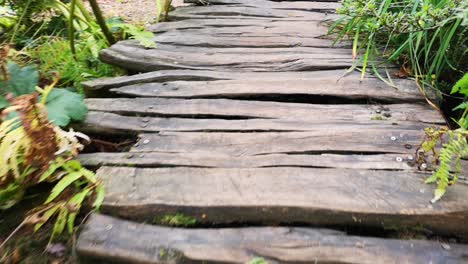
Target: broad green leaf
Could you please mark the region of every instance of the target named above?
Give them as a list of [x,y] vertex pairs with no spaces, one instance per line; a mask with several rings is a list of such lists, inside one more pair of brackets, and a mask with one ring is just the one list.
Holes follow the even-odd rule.
[[76,93],[63,89],[53,89],[47,98],[46,107],[48,111],[48,117],[50,121],[59,126],[64,127],[68,125],[72,121],[80,121],[84,119],[87,113],[87,108],[85,104],[82,96]]
[[0,107],[5,104],[4,96],[10,93],[14,95],[14,96],[18,96],[35,92],[35,88],[38,84],[39,78],[39,74],[36,68],[29,66],[21,68],[16,63],[10,62],[7,65],[9,75],[9,79],[0,82],[0,94],[3,98],[0,103]]
[[83,176],[80,172],[74,172],[67,175],[60,180],[55,186],[52,190],[51,193],[45,203],[45,204],[49,203],[59,196],[65,189],[77,180]]

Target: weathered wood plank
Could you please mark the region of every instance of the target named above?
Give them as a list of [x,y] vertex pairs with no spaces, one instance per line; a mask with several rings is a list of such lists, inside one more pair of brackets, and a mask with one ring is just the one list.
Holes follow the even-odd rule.
[[111,90],[120,93],[135,96],[164,97],[185,98],[208,98],[213,97],[217,98],[222,97],[230,98],[243,97],[268,96],[274,95],[279,96],[285,96],[301,95],[305,96],[312,95],[330,96],[353,99],[371,99],[380,101],[397,102],[406,102],[425,101],[411,80],[399,80],[395,81],[396,87],[390,87],[380,80],[374,79],[369,79],[361,81],[354,75],[341,78],[326,71],[320,76],[313,78],[294,80],[257,80],[253,82],[249,80],[192,81],[178,81],[159,83],[142,83]]
[[331,122],[336,121],[354,121],[360,123],[368,123],[384,121],[391,122],[420,122],[432,124],[444,124],[445,122],[438,112],[426,105],[410,104],[368,105],[328,105],[295,103],[252,101],[221,99],[177,99],[155,98],[118,98],[114,99],[85,99],[89,110],[135,116],[183,117],[199,118],[242,119],[271,119],[317,121]]
[[159,23],[149,26],[148,29],[153,32],[159,34],[166,32],[185,32],[185,30],[192,30],[189,32],[194,32],[207,34],[211,29],[213,34],[251,34],[255,32],[261,35],[271,35],[280,34],[288,36],[295,36],[312,37],[325,36],[328,32],[328,28],[324,25],[320,23],[298,21],[290,22],[271,20],[258,20],[246,18],[234,18],[230,19],[191,19],[176,21],[165,23]]
[[169,32],[157,34],[154,40],[157,45],[166,44],[184,46],[211,47],[224,48],[243,47],[247,48],[256,47],[270,48],[293,47],[306,47],[329,48],[333,46],[338,47],[349,47],[351,46],[349,42],[341,42],[334,45],[332,40],[324,38],[319,38],[322,34],[319,32],[309,36],[304,36],[290,35],[279,33],[275,34],[254,32],[250,33],[228,34],[222,34],[206,30],[206,32],[199,32],[203,30],[184,30],[186,31]]
[[326,154],[295,155],[279,154],[272,154],[248,156],[234,156],[217,153],[179,153],[147,152],[143,154],[133,153],[103,153],[81,154],[79,157],[80,162],[86,166],[122,166],[145,167],[194,167],[217,168],[251,168],[274,167],[309,167],[332,168],[369,169],[378,170],[412,170],[416,168],[412,166],[415,158],[410,154],[406,155],[396,154],[368,155],[348,155]]
[[[360,90],[362,86],[368,89],[372,89],[373,84],[380,89],[382,94],[387,94],[384,84],[377,79],[369,75],[361,82],[355,83],[360,78],[360,74],[355,72],[345,75],[345,70],[310,71],[296,72],[257,72],[235,71],[221,71],[217,70],[213,71],[201,70],[164,70],[127,76],[115,77],[98,79],[84,82],[83,85],[90,90],[108,89],[126,86],[127,85],[138,85],[155,82],[159,83],[177,81],[210,81],[221,80],[254,81],[262,82],[269,81],[277,81],[285,84],[290,81],[297,81],[310,82],[311,86],[315,83],[320,83],[321,86],[326,85],[330,90],[334,84],[350,89],[343,89],[342,93],[352,93],[346,90]],[[397,90],[406,93],[417,94],[420,92],[411,80],[397,79],[394,82]],[[320,89],[320,87],[314,87],[314,89]]]
[[362,127],[342,126],[322,126],[318,125],[316,129],[306,132],[287,132],[239,133],[200,133],[196,132],[192,133],[162,132],[158,134],[142,134],[138,145],[130,151],[137,152],[195,153],[220,153],[239,157],[270,154],[278,154],[331,153],[355,152],[360,153],[391,153],[414,154],[416,148],[421,143],[425,133],[420,130],[411,130],[393,129],[389,127],[366,126]]
[[[261,20],[266,19],[274,19],[288,21],[322,21],[334,19],[338,16],[334,14],[328,14],[324,12],[314,12],[299,10],[290,10],[282,9],[262,8],[232,5],[210,5],[206,6],[195,6],[181,7],[170,13],[171,20],[192,19],[196,18],[200,19],[221,18],[244,17],[251,19],[257,19]],[[323,11],[333,12],[333,10],[328,9]]]
[[[418,122],[400,122],[396,124],[390,121],[373,121],[356,123],[347,121],[332,122],[299,120],[263,119],[230,120],[222,119],[204,119],[170,118],[140,117],[126,116],[103,112],[95,112],[93,111],[88,113],[86,120],[82,123],[78,124],[81,130],[89,132],[111,134],[116,133],[159,132],[164,131],[187,132],[196,132],[200,131],[209,132],[280,132],[303,131],[313,131],[318,134],[322,133],[334,137],[338,132],[348,130],[349,134],[357,133],[360,137],[369,136],[376,136],[376,133],[386,132],[381,130],[392,131],[394,134],[397,131],[410,131],[423,133],[422,129],[428,125]],[[323,133],[323,131],[330,131],[327,133]],[[371,129],[369,125],[373,125]]]
[[[165,168],[150,169],[121,167],[103,167],[96,172],[106,185],[106,196],[102,209],[106,213],[134,220],[151,220],[158,216],[179,212],[194,218],[201,223],[227,224],[232,223],[261,223],[265,224],[292,223],[304,223],[323,226],[400,227],[413,227],[417,225],[442,234],[468,235],[468,227],[465,223],[468,216],[468,186],[461,184],[452,186],[442,200],[435,204],[429,204],[433,194],[434,186],[423,183],[424,175],[409,172],[342,169],[324,169],[283,167],[248,169]],[[132,184],[121,184],[126,181]]]
[[329,2],[321,1],[301,1],[289,2],[285,1],[277,2],[265,0],[257,0],[253,1],[249,0],[205,0],[201,3],[200,0],[186,0],[185,3],[196,3],[204,5],[236,5],[249,7],[264,8],[272,9],[293,10],[311,11],[322,12],[328,12],[336,10],[342,4],[331,1]]
[[146,49],[134,41],[122,41],[101,52],[101,59],[105,62],[119,66],[126,69],[144,72],[168,69],[184,69],[240,71],[290,71],[321,70],[347,68],[354,64],[350,55],[350,50],[346,49],[337,49],[303,47],[281,48],[232,48],[228,49],[179,46],[175,49],[172,45],[160,45],[155,49]]
[[359,263],[363,264],[418,263],[463,263],[467,261],[468,246],[464,245],[449,244],[450,250],[445,250],[441,243],[436,241],[382,239],[378,238],[349,236],[337,231],[324,229],[277,227],[257,228],[190,229],[172,228],[133,223],[106,216],[94,214],[86,224],[77,245],[78,253],[84,257],[92,258],[96,261],[105,260],[116,263],[247,263],[256,257],[262,257],[269,263]]

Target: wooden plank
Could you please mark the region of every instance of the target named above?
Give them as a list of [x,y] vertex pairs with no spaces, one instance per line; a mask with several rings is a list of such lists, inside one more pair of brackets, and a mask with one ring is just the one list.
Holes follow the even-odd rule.
[[340,105],[328,105],[263,101],[254,101],[219,99],[177,99],[155,98],[113,98],[109,99],[85,99],[89,110],[114,113],[125,115],[140,116],[179,117],[202,118],[235,119],[239,120],[246,119],[272,119],[334,122],[332,121],[352,121],[360,123],[377,123],[381,121],[394,122],[422,122],[430,124],[444,124],[445,122],[439,114],[427,105],[411,104],[367,105],[348,104]]
[[122,94],[137,96],[162,97],[185,98],[230,98],[243,97],[270,96],[274,95],[278,96],[299,95],[306,96],[310,95],[331,96],[352,99],[371,99],[380,101],[397,102],[406,102],[425,101],[415,86],[414,82],[410,80],[395,80],[395,87],[390,87],[380,80],[374,79],[368,79],[361,81],[353,75],[340,78],[334,72],[324,71],[321,75],[306,79],[290,80],[249,80],[188,81],[178,81],[159,83],[142,83],[121,87],[112,91]]
[[314,48],[308,47],[278,48],[232,48],[228,49],[181,46],[174,47],[170,45],[160,45],[155,49],[146,49],[140,45],[135,41],[122,41],[101,52],[101,59],[105,62],[119,66],[126,69],[144,72],[168,69],[184,69],[242,71],[293,71],[320,70],[348,68],[353,64],[349,49],[343,49]]
[[319,37],[323,35],[320,31],[309,36],[302,36],[298,34],[292,34],[278,33],[274,34],[266,32],[261,33],[263,30],[259,32],[247,32],[235,34],[221,34],[214,31],[202,29],[204,30],[179,30],[174,32],[158,33],[154,39],[157,45],[164,44],[187,46],[208,47],[226,48],[241,47],[249,48],[252,47],[274,48],[289,47],[306,47],[329,48],[333,46],[338,47],[349,47],[351,46],[349,42],[341,42],[333,45],[333,40]]
[[202,3],[198,0],[185,0],[186,3],[196,3],[204,5],[236,5],[249,7],[264,8],[274,9],[291,10],[313,11],[320,12],[331,12],[335,10],[342,5],[339,3],[333,2],[303,1],[287,2],[285,1],[277,2],[265,0],[257,0],[253,1],[249,0],[207,0]]
[[[275,81],[285,83],[291,81],[301,81],[313,83],[317,82],[321,85],[326,85],[330,86],[334,83],[348,87],[352,90],[359,89],[355,81],[360,79],[360,73],[355,72],[345,75],[346,70],[309,71],[297,72],[256,72],[234,71],[222,71],[216,70],[212,71],[202,70],[164,70],[160,71],[150,72],[126,76],[105,78],[88,81],[83,83],[86,89],[91,90],[110,89],[130,85],[156,82],[160,83],[164,82],[179,81],[206,81],[223,80],[254,81]],[[397,90],[407,93],[417,94],[420,92],[411,80],[397,79],[394,82]],[[370,90],[373,82],[378,87],[384,88],[382,82],[378,82],[372,75],[367,75],[363,81],[358,86],[367,86]],[[347,93],[346,88],[342,93]],[[326,80],[331,81],[328,85]],[[386,91],[381,92],[386,94]]]
[[174,20],[191,19],[197,18],[200,19],[221,18],[244,17],[251,19],[257,19],[261,20],[268,19],[274,19],[288,21],[323,21],[337,18],[337,15],[333,14],[329,14],[322,12],[312,12],[300,10],[292,10],[265,8],[260,8],[243,6],[233,5],[210,5],[206,6],[195,6],[181,7],[170,13],[170,17]]
[[229,133],[216,132],[210,133],[201,133],[197,132],[191,133],[163,132],[156,134],[142,134],[139,143],[130,151],[137,152],[195,153],[220,153],[239,157],[270,154],[282,154],[341,153],[347,152],[362,153],[399,153],[409,155],[414,154],[417,146],[421,143],[425,133],[420,130],[405,130],[388,127],[374,127],[364,126],[360,128],[347,125],[337,126],[325,125],[317,125],[317,129],[305,132]]
[[274,167],[308,167],[331,168],[369,169],[378,170],[410,170],[417,169],[412,166],[414,160],[413,155],[390,154],[374,155],[349,155],[327,154],[294,155],[280,154],[271,154],[252,156],[234,156],[217,153],[212,154],[208,153],[191,153],[147,152],[143,154],[133,153],[103,153],[81,154],[78,158],[83,165],[95,167],[106,166],[159,167],[193,167],[216,168],[251,168]]
[[182,32],[186,30],[194,30],[194,32],[208,33],[211,29],[213,34],[237,34],[241,33],[246,34],[257,32],[256,33],[264,35],[269,34],[280,34],[288,36],[295,36],[314,37],[321,36],[325,37],[329,29],[324,24],[305,21],[278,21],[273,19],[269,20],[260,20],[245,18],[233,18],[231,19],[191,19],[159,23],[149,26],[148,29],[158,35],[165,32],[171,32],[175,31]]
[[[150,169],[121,167],[103,167],[96,173],[106,186],[106,196],[102,209],[105,213],[133,220],[152,220],[156,217],[178,212],[194,218],[200,223],[212,224],[251,223],[273,224],[298,223],[325,226],[396,227],[400,228],[418,226],[441,234],[468,235],[468,227],[465,223],[468,216],[468,186],[461,184],[452,186],[441,201],[435,204],[430,204],[435,186],[423,183],[424,175],[409,172],[342,169],[325,169],[284,167],[245,169],[165,168]],[[127,182],[132,184],[121,184]]]
[[92,258],[95,262],[106,260],[113,263],[248,263],[256,257],[262,257],[269,263],[350,263],[373,264],[406,263],[466,263],[466,253],[468,249],[467,245],[451,244],[442,244],[437,241],[383,239],[379,238],[350,236],[338,231],[323,229],[278,227],[256,228],[189,229],[161,227],[125,221],[106,216],[94,214],[90,218],[83,230],[77,244],[77,251],[83,257]]
[[[159,132],[164,131],[195,132],[199,131],[210,132],[280,132],[303,131],[314,131],[314,133],[321,133],[326,130],[335,132],[350,129],[349,133],[357,133],[361,136],[375,136],[374,132],[379,134],[382,129],[394,131],[416,131],[423,133],[422,129],[428,125],[418,122],[402,122],[396,123],[382,120],[377,122],[373,121],[356,123],[347,121],[331,122],[299,120],[263,119],[228,120],[224,119],[199,119],[177,118],[165,118],[125,116],[104,112],[95,112],[93,111],[88,113],[86,120],[82,123],[76,125],[82,130],[88,132],[111,134],[122,134],[142,132]],[[371,133],[365,133],[368,129]],[[373,125],[371,129],[369,125]]]

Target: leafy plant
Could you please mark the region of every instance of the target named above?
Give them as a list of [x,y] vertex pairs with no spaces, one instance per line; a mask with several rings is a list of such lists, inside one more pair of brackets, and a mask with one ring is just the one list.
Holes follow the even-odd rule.
[[[52,94],[53,84],[40,91],[42,99],[38,93],[22,95],[10,100],[11,105],[3,111],[4,116],[14,111],[18,113],[16,117],[3,121],[0,125],[0,210],[8,209],[20,202],[28,189],[41,183],[48,182],[56,184],[42,206],[31,211],[18,229],[27,224],[35,225],[35,231],[55,216],[56,220],[52,233],[51,240],[61,234],[67,225],[69,232],[73,232],[74,222],[77,214],[86,201],[94,197],[93,208],[97,209],[102,202],[104,190],[92,172],[82,167],[79,162],[74,159],[83,147],[77,138],[89,139],[85,135],[72,131],[67,132],[50,122],[47,116],[47,110],[44,102],[48,101],[48,96]],[[0,247],[6,243],[7,239]]]
[[453,109],[462,111],[462,113],[459,119],[460,120],[456,120],[457,123],[461,128],[468,129],[468,73],[464,73],[466,74],[454,85],[452,89],[451,94],[455,94],[458,93],[464,95],[465,101],[455,108]]
[[412,76],[421,83],[424,89],[428,84],[440,88],[443,79],[453,83],[468,65],[467,50],[468,46],[467,39],[467,18],[462,15],[467,5],[465,0],[405,0],[401,1],[389,0],[344,0],[341,8],[336,11],[343,16],[332,26],[331,31],[338,33],[337,41],[349,36],[353,37],[353,57],[358,58],[362,66],[363,77],[368,67],[372,67],[375,73],[378,74],[377,68],[381,63],[376,58],[384,57],[387,62],[399,62],[402,67],[401,73]]
[[[455,108],[464,111],[457,122],[461,127],[453,131],[446,128],[435,129],[433,128],[427,128],[425,141],[422,143],[421,148],[425,156],[429,156],[428,153],[432,153],[433,163],[436,168],[435,172],[426,181],[426,183],[437,183],[437,188],[434,194],[433,203],[439,200],[446,192],[448,186],[454,184],[457,180],[462,168],[461,163],[461,159],[468,157],[468,102],[466,101]],[[459,93],[464,95],[468,99],[468,74],[465,74],[464,77],[457,82],[452,89],[452,93]],[[440,150],[436,149],[438,145],[445,142]],[[422,162],[426,162],[424,159]]]
[[[87,108],[81,95],[64,89],[54,89],[49,91],[46,97],[38,97],[38,100],[42,100],[45,106],[48,110],[48,118],[55,124],[59,126],[65,127],[72,121],[80,121],[84,119],[87,112]],[[8,70],[6,79],[0,81],[0,110],[9,106],[8,97],[12,98],[36,92],[36,90],[42,90],[37,87],[39,80],[39,75],[36,69],[29,66],[22,68],[15,63],[11,62],[6,65]]]
[[[437,167],[432,176],[426,180],[426,183],[437,183],[437,188],[434,193],[434,198],[430,201],[434,203],[443,197],[447,190],[447,186],[454,184],[457,180],[462,169],[461,163],[461,159],[468,155],[468,130],[462,128],[455,130],[450,130],[446,128],[439,129],[427,128],[426,130],[426,138],[421,147],[424,153],[424,156],[429,156],[428,153],[432,153],[433,163]],[[439,151],[437,148],[438,144],[444,141],[444,138],[448,138],[446,142]]]

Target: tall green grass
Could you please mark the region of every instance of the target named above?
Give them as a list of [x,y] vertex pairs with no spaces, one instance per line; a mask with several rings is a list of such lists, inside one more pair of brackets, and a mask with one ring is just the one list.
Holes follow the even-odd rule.
[[423,88],[434,87],[443,92],[448,92],[450,87],[461,77],[468,66],[467,52],[468,48],[468,19],[467,12],[468,0],[342,0],[343,7],[336,11],[342,16],[331,28],[331,32],[338,33],[338,40],[353,38],[353,55],[362,66],[362,78],[367,69],[371,68],[377,73],[378,64],[376,58],[385,58],[387,62],[402,64],[405,74],[415,78]]

